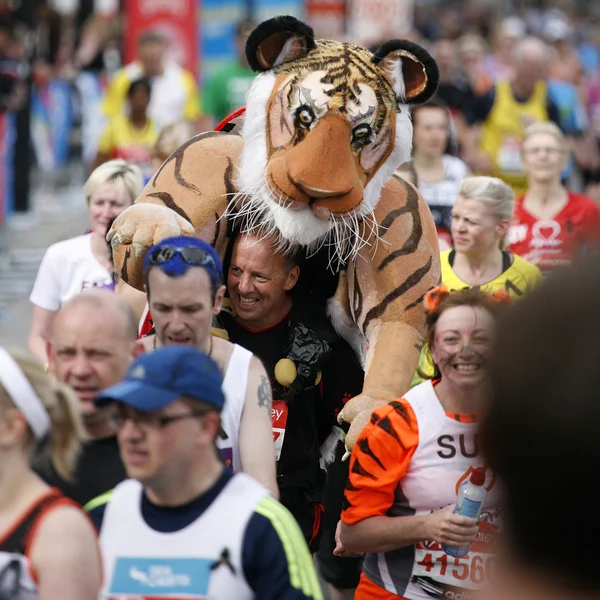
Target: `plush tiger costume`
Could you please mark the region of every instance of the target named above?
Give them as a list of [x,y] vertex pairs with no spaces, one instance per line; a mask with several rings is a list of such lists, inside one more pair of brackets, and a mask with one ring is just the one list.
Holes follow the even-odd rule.
[[144,289],[142,262],[147,248],[170,235],[197,235],[210,242],[224,255],[234,222],[241,230],[275,234],[282,249],[305,248],[313,252],[327,244],[330,249],[330,266],[339,274],[337,290],[328,305],[328,314],[339,333],[352,344],[367,370],[363,393],[348,403],[339,418],[353,423],[346,440],[350,446],[375,406],[399,398],[408,388],[418,360],[424,334],[423,296],[440,278],[439,253],[435,228],[429,210],[414,187],[393,174],[398,167],[410,159],[412,132],[408,103],[424,102],[434,93],[439,75],[434,60],[420,47],[407,41],[395,40],[384,43],[375,54],[350,43],[316,40],[310,27],[292,17],[280,17],[261,23],[249,37],[246,50],[249,65],[259,73],[250,89],[240,134],[212,132],[193,137],[170,156],[133,205],[118,217],[110,233],[116,263],[124,280],[138,289]]

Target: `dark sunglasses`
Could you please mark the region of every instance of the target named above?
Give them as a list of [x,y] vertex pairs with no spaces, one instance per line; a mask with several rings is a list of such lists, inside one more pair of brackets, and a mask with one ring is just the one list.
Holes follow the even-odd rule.
[[174,257],[178,255],[188,264],[192,266],[206,266],[210,267],[218,274],[219,272],[212,256],[200,248],[194,247],[177,247],[169,245],[161,246],[150,253],[148,262],[152,265],[161,265],[171,261]]

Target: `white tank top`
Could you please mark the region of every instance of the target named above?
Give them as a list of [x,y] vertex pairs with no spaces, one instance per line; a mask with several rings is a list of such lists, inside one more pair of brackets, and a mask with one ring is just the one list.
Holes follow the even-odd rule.
[[173,533],[162,533],[150,528],[143,519],[140,508],[141,504],[142,486],[137,480],[127,480],[116,487],[106,507],[100,534],[100,543],[103,560],[104,585],[100,596],[101,600],[136,597],[169,598],[173,597],[208,600],[243,600],[255,598],[245,578],[242,560],[244,533],[258,503],[270,493],[264,487],[245,474],[236,474],[202,515],[187,527]]
[[239,452],[239,431],[246,393],[250,363],[253,353],[235,343],[228,363],[222,387],[226,399],[224,408],[221,413],[222,426],[229,439],[224,440],[219,438],[217,443],[224,457],[226,464],[232,467],[235,473],[241,471],[241,462]]
[[[395,502],[387,515],[394,516],[425,515],[457,502],[457,487],[475,468],[485,465],[478,438],[479,423],[473,422],[465,423],[446,415],[430,380],[411,389],[404,397],[414,411],[418,428],[418,445],[406,473],[396,491]],[[431,600],[431,595],[424,590],[442,590],[436,596],[443,598],[470,598],[471,592],[483,584],[493,559],[492,542],[498,537],[500,499],[501,494],[493,473],[488,471],[485,484],[489,491],[481,516],[480,533],[467,555],[461,558],[455,558],[446,554],[438,543],[429,541],[385,553],[366,555],[363,569],[368,578],[393,593],[412,600]]]

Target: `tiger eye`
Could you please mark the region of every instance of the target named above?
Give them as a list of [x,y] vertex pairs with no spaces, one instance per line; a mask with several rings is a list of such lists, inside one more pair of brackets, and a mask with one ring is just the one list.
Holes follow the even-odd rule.
[[304,124],[308,124],[307,125],[311,123],[313,119],[311,113],[307,110],[303,110],[299,113],[298,117],[300,121]]

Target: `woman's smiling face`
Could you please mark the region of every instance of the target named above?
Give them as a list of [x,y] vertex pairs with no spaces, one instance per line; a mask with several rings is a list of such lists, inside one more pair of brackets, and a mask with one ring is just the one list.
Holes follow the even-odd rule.
[[458,387],[469,388],[482,384],[487,375],[486,369],[494,332],[494,318],[485,308],[463,305],[449,308],[442,313],[437,321],[434,342],[431,352],[434,363],[438,366],[443,378],[448,382]]

